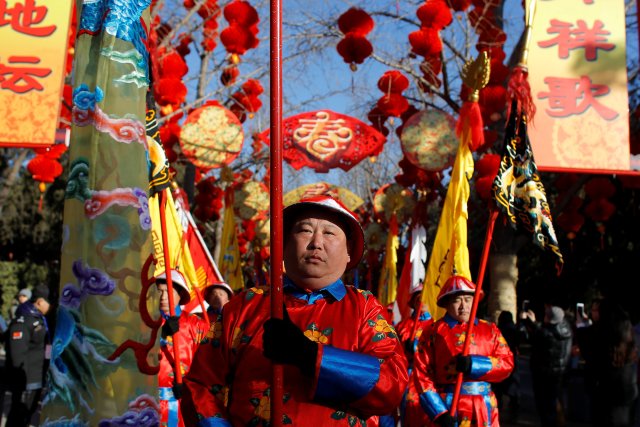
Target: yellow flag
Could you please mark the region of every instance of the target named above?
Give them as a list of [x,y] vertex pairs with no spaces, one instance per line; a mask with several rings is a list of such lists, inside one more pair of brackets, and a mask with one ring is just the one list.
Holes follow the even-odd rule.
[[436,300],[442,286],[455,270],[456,274],[471,280],[467,242],[467,224],[468,216],[467,203],[470,193],[469,181],[473,175],[474,165],[471,151],[469,147],[470,133],[467,125],[463,129],[445,200],[437,230],[434,244],[428,264],[422,295],[422,300],[436,320],[444,314],[444,310],[436,305]]
[[399,244],[397,219],[395,214],[392,214],[389,227],[390,229],[387,238],[385,256],[378,286],[378,300],[385,307],[393,303],[396,299],[398,282],[397,277],[397,252]]
[[[163,190],[167,198],[165,215],[167,232],[167,239],[169,243],[170,267],[179,270],[184,276],[191,291],[198,283],[198,278],[187,242],[184,235],[186,224],[182,224],[181,217],[178,213],[174,200],[169,188]],[[149,198],[149,208],[152,225],[152,235],[154,252],[154,256],[157,261],[155,268],[155,275],[157,276],[165,271],[165,263],[163,246],[158,193]]]
[[222,276],[229,285],[235,292],[244,288],[244,283],[241,266],[239,246],[237,236],[237,229],[233,207],[233,192],[229,190],[226,198],[225,196],[225,208],[223,218],[223,228],[221,240],[221,249],[218,261],[218,265]]

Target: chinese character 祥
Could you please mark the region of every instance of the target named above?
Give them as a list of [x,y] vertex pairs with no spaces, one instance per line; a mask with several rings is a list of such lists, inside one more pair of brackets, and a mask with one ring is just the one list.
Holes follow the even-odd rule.
[[615,44],[610,43],[606,43],[607,39],[605,36],[611,35],[609,31],[603,30],[604,26],[603,22],[599,20],[594,21],[593,28],[589,28],[584,20],[577,20],[577,27],[573,29],[573,24],[554,19],[553,18],[547,31],[548,34],[558,34],[556,37],[545,41],[538,42],[539,47],[546,48],[558,45],[559,57],[563,59],[568,58],[570,50],[584,48],[585,52],[585,57],[587,61],[593,61],[597,60],[598,48],[609,52],[615,48]]
[[603,118],[607,120],[612,120],[619,116],[617,112],[601,104],[596,98],[606,95],[611,91],[607,85],[593,84],[588,76],[582,76],[578,78],[545,77],[544,82],[549,86],[549,92],[538,92],[537,99],[549,99],[549,103],[550,109],[546,110],[549,115],[553,117],[565,117],[584,113],[589,107],[593,107],[596,112]]
[[[42,91],[43,87],[35,77],[45,77],[49,75],[52,70],[48,68],[40,68],[32,66],[11,66],[0,63],[0,88],[7,89],[20,94],[33,90]],[[12,56],[8,58],[9,64],[38,64],[41,60],[37,57],[19,56]]]
[[0,27],[10,24],[15,31],[29,35],[39,37],[46,37],[52,34],[57,29],[56,25],[43,26],[39,27],[35,26],[42,22],[46,16],[48,11],[47,6],[35,6],[35,0],[25,0],[24,3],[16,2],[12,8],[7,8],[7,0],[0,0]]

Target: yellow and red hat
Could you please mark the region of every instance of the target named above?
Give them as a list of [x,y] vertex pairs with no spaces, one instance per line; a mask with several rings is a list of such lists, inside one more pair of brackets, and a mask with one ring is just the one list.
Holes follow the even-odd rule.
[[288,230],[292,224],[287,225],[294,217],[299,212],[305,209],[316,208],[338,214],[344,219],[349,228],[349,233],[347,237],[353,252],[349,254],[350,260],[346,268],[349,269],[356,267],[360,261],[362,257],[364,249],[364,233],[357,216],[338,200],[326,195],[320,195],[301,199],[299,202],[286,206],[283,211],[283,217],[284,229]]
[[[460,294],[469,294],[474,295],[476,292],[476,284],[470,280],[463,276],[455,275],[450,276],[442,287],[437,297],[437,305],[445,308],[447,297]],[[482,291],[480,296],[482,299]]]

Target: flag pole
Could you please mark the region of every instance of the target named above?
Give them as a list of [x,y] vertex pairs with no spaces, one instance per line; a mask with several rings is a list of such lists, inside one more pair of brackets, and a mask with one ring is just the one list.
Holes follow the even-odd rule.
[[[462,354],[464,356],[468,356],[470,351],[471,339],[478,306],[486,268],[487,261],[495,223],[499,212],[492,208],[490,211],[489,218],[480,265],[476,283],[476,290],[474,296],[466,333]],[[463,378],[463,373],[458,373],[450,413],[455,417],[462,386]]]
[[[176,301],[174,299],[172,278],[171,275],[171,261],[166,222],[166,209],[169,189],[167,187],[157,195],[161,197],[159,205],[160,211],[160,218],[164,260],[166,281],[167,285],[169,302],[170,316],[175,316]],[[180,367],[180,339],[179,335],[175,334],[172,336],[173,341],[175,386],[182,384],[182,373]]]
[[[282,187],[282,55],[282,0],[271,0],[270,5],[270,200],[271,284],[271,318],[283,319],[283,292],[282,285],[283,263]],[[283,406],[283,365],[274,363],[272,367],[272,381],[270,393],[270,410],[271,426],[278,427],[282,426]]]

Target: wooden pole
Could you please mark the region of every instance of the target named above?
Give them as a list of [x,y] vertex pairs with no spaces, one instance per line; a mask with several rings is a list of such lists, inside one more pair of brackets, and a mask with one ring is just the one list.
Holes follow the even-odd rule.
[[[283,257],[282,190],[282,31],[282,0],[271,0],[270,7],[270,201],[271,283],[271,318],[283,319],[283,291],[282,287]],[[271,414],[271,426],[278,427],[282,426],[283,406],[283,365],[274,363],[272,367],[272,381],[270,394]]]
[[[489,214],[489,218],[478,276],[476,282],[476,290],[474,295],[472,307],[468,323],[462,355],[468,357],[471,343],[471,337],[475,320],[483,282],[491,242],[495,223],[498,215],[498,210],[492,209]],[[450,413],[455,419],[463,380],[463,374],[458,372],[455,390],[450,411]]]

